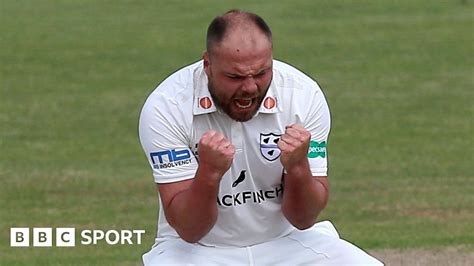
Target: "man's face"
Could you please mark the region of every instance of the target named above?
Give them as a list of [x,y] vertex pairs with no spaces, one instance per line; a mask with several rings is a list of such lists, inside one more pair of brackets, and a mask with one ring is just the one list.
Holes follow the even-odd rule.
[[251,46],[247,45],[235,38],[230,38],[223,44],[213,48],[211,54],[206,52],[204,55],[204,65],[206,73],[208,77],[208,88],[213,99],[216,105],[220,108],[232,119],[242,122],[250,120],[257,112],[263,100],[270,85],[273,76],[272,67],[272,47],[270,42],[262,34],[261,39],[252,42]]

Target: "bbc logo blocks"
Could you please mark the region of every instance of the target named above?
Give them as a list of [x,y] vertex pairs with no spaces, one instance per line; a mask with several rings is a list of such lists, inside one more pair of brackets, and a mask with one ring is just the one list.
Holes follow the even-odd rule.
[[[34,228],[31,232],[29,228],[11,228],[10,233],[10,247],[29,247],[30,245],[36,247],[53,247],[53,228]],[[56,228],[55,233],[55,246],[60,247],[75,247],[75,228]],[[30,232],[32,233],[30,236]]]
[[10,246],[15,247],[28,247],[29,245],[29,228],[11,228],[10,231]]
[[33,228],[33,246],[42,247],[51,247],[52,245],[52,228]]
[[[33,228],[16,227],[14,228],[10,228],[10,247],[54,247],[72,247],[76,246],[76,232],[75,228],[56,228],[54,229],[49,227]],[[99,229],[93,230],[86,229],[80,231],[78,243],[82,245],[96,245],[102,241],[109,245],[128,245],[141,244],[142,236],[145,232],[145,230],[134,229],[130,230],[117,230],[113,229],[104,231]]]
[[74,247],[75,245],[75,228],[56,228],[56,246],[61,247]]

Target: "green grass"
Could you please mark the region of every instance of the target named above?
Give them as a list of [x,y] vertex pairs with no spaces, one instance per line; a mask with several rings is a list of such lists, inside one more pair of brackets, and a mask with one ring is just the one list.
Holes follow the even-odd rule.
[[[176,1],[172,4],[167,1],[4,1],[0,2],[0,206],[0,265],[140,265],[140,257],[152,244],[156,228],[157,198],[150,170],[137,139],[137,121],[141,105],[156,84],[176,69],[199,59],[203,50],[206,26],[214,16],[228,9],[237,7],[259,13],[267,20],[274,32],[275,57],[291,63],[317,79],[325,91],[332,111],[333,124],[329,144],[331,199],[321,218],[333,220],[343,237],[366,249],[401,248],[440,248],[460,245],[473,247],[474,231],[473,103],[474,67],[473,3],[469,1],[313,1],[305,0],[258,3],[254,1]],[[9,248],[9,227],[42,227],[40,226],[86,229],[146,229],[142,245],[124,246],[79,246],[75,248]]]

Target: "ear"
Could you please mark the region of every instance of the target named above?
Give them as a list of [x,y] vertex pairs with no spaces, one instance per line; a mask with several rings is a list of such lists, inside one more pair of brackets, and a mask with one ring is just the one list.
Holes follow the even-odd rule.
[[206,50],[203,54],[203,63],[204,69],[207,75],[209,76],[210,72],[210,65],[209,54]]

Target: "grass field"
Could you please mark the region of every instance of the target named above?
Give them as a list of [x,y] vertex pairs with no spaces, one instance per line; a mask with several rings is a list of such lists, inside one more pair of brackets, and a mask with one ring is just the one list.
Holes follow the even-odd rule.
[[[231,8],[241,8],[261,14],[272,27],[274,35],[274,56],[296,66],[316,79],[324,89],[331,108],[333,123],[329,144],[331,199],[321,218],[333,220],[343,237],[366,249],[441,249],[460,246],[474,251],[474,169],[473,165],[474,39],[474,3],[468,0],[334,1],[295,0],[260,3],[253,1],[86,1],[26,1],[0,0],[0,229],[0,265],[140,265],[140,255],[151,247],[156,230],[157,197],[150,170],[139,144],[137,134],[138,115],[145,98],[162,79],[178,68],[199,59],[204,48],[205,31],[211,18]],[[141,245],[100,245],[69,248],[9,248],[10,227],[74,227],[81,229],[146,229]]]

